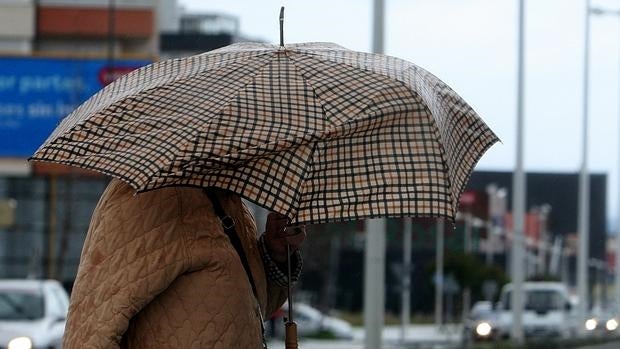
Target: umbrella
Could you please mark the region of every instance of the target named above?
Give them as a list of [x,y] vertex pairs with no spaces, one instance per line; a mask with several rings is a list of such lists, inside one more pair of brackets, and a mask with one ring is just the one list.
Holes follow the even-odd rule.
[[253,202],[289,217],[292,224],[318,223],[376,217],[425,216],[453,218],[457,212],[458,199],[475,164],[486,150],[498,139],[469,105],[437,77],[412,63],[390,56],[352,51],[331,43],[309,43],[282,45],[239,43],[199,55],[154,63],[123,76],[90,98],[64,119],[30,159],[71,165],[97,171],[125,181],[139,192],[170,186],[215,187],[232,191]]
[[187,185],[227,189],[276,212],[287,215],[296,224],[358,219],[370,217],[413,216],[455,217],[460,194],[477,160],[498,139],[466,102],[436,77],[416,65],[397,58],[348,50],[334,44],[311,43],[280,46],[264,44],[236,44],[197,56],[154,63],[125,75],[93,96],[66,117],[31,158],[71,165],[101,172],[125,181],[139,192],[170,186]]

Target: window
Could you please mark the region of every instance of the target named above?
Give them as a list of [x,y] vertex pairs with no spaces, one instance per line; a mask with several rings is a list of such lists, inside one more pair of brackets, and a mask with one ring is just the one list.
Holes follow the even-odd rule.
[[33,320],[42,318],[44,315],[44,301],[43,297],[40,293],[24,291],[1,290],[0,293],[0,320]]

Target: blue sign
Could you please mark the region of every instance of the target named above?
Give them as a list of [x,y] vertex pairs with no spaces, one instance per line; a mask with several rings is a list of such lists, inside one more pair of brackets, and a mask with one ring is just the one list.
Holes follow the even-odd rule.
[[108,67],[108,61],[104,59],[78,59],[22,57],[0,57],[0,157],[30,157],[65,116],[108,83],[111,77],[151,63],[145,60],[115,60],[112,68]]

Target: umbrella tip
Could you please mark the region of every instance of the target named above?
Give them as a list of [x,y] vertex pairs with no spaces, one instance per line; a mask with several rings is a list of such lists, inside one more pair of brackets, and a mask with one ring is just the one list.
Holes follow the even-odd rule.
[[283,39],[284,33],[284,28],[283,30],[284,24],[284,6],[282,6],[280,10],[279,20],[280,26],[280,46],[283,47],[284,45],[284,37]]

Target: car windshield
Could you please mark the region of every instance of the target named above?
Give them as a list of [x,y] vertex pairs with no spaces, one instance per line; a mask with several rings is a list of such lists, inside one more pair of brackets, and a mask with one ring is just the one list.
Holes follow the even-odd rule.
[[44,314],[44,302],[41,294],[34,292],[11,290],[0,290],[0,320],[32,320],[42,318]]
[[[544,312],[552,310],[557,310],[562,309],[563,304],[561,294],[554,290],[528,290],[526,293],[526,300],[524,306],[525,310],[531,310],[540,312]],[[508,310],[511,309],[511,292],[505,292],[503,299],[503,308]]]
[[557,291],[545,290],[534,290],[527,293],[527,300],[525,306],[526,310],[542,311],[557,310],[562,309],[562,300],[560,295]]

